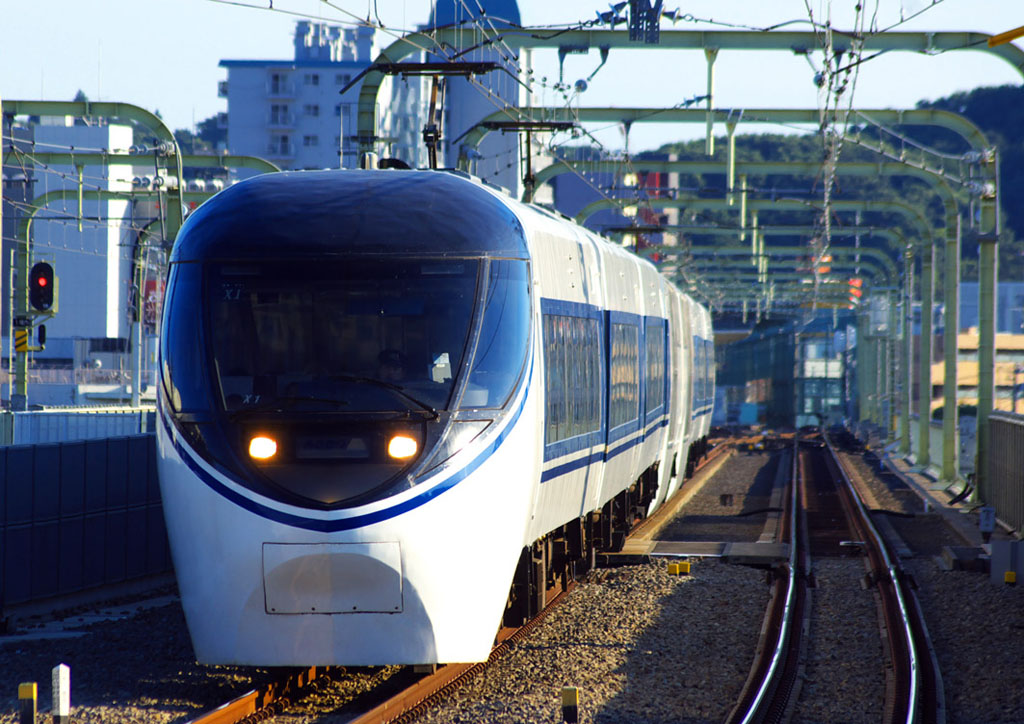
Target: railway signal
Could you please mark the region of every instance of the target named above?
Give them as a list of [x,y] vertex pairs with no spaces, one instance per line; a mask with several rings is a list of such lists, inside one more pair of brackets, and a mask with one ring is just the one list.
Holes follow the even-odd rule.
[[57,312],[57,297],[56,293],[57,281],[52,265],[46,262],[38,262],[32,267],[29,277],[29,302],[32,309],[40,312],[53,313]]

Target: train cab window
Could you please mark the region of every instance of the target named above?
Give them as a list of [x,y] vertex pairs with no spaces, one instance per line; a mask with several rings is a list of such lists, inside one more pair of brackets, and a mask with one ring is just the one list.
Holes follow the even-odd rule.
[[202,294],[202,267],[197,263],[178,263],[171,266],[166,292],[168,302],[164,306],[164,316],[161,339],[162,376],[167,398],[172,408],[177,412],[205,410],[209,408],[208,383],[202,345],[198,340]]
[[618,323],[613,322],[610,326],[609,375],[609,428],[613,429],[619,426],[637,419],[639,411],[639,328],[636,324]]
[[[478,260],[349,260],[343,261],[251,263],[211,265],[207,289],[213,360],[220,388],[222,407],[227,413],[266,408],[291,412],[326,412],[349,413],[445,409],[454,386],[454,375],[462,363],[477,294]],[[401,379],[380,379],[381,354],[386,351],[403,361]]]
[[[529,271],[525,260],[491,260],[479,335],[466,389],[460,404],[462,408],[496,408],[506,404],[521,374],[529,344],[530,328],[530,296]],[[434,364],[449,364],[446,360],[435,359]]]

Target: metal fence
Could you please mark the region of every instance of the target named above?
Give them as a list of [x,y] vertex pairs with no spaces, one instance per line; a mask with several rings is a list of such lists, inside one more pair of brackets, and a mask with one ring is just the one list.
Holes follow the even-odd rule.
[[1024,416],[1007,412],[994,412],[989,416],[991,441],[990,446],[990,479],[985,492],[986,502],[994,507],[999,518],[1017,530],[1024,528]]
[[0,447],[0,609],[171,571],[171,565],[157,480],[155,438],[153,434],[92,440]]
[[0,445],[19,445],[92,439],[141,434],[154,431],[155,407],[83,407],[15,412],[7,411],[0,414]]

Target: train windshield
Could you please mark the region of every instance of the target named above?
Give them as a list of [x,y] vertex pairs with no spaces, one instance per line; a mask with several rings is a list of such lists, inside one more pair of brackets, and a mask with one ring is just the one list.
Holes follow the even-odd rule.
[[359,413],[391,411],[429,415],[448,406],[469,337],[482,261],[477,259],[436,260],[348,259],[341,261],[277,261],[270,263],[226,263],[210,266],[207,281],[214,371],[218,378],[223,409],[230,413],[266,411]]

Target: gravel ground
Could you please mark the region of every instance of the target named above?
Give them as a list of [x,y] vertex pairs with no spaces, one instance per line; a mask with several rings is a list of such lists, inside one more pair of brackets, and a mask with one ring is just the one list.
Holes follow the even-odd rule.
[[[37,722],[50,724],[50,671],[61,662],[71,667],[72,719],[76,724],[111,724],[184,722],[273,678],[272,671],[250,667],[205,666],[195,663],[180,603],[176,599],[131,617],[76,627],[72,618],[69,633],[83,634],[70,638],[7,642],[0,638],[0,724],[18,723],[17,684],[35,680],[39,687]],[[306,710],[313,713],[336,709],[352,697],[394,673],[395,668],[350,672],[343,681],[329,685]]]
[[[763,571],[706,559],[693,561],[692,576],[668,576],[664,561],[593,572],[558,609],[504,659],[425,717],[425,723],[559,721],[561,687],[579,687],[581,722],[719,722],[725,717],[748,672],[768,595]],[[49,669],[62,661],[72,667],[72,713],[75,722],[181,722],[250,688],[270,673],[253,668],[209,667],[195,665],[179,604],[173,602],[129,618],[84,626],[85,637],[0,643],[0,724],[17,722],[17,683],[31,679],[40,682],[40,722],[49,721]],[[942,545],[962,544],[934,514],[889,518],[906,542],[921,553],[904,563],[919,585],[918,595],[935,643],[946,690],[948,722],[1024,722],[1024,671],[1018,655],[1024,648],[1024,589],[989,584],[986,574],[943,570],[934,559]],[[862,698],[868,678],[884,675],[873,595],[859,588],[864,565],[857,559],[820,559],[814,563],[817,588],[812,590],[813,623],[802,700],[794,722],[879,722],[881,702]],[[760,533],[764,515],[735,516],[765,507],[776,464],[768,453],[736,454],[660,537],[679,540],[755,540]],[[347,718],[330,711],[392,670],[358,672],[273,720],[279,724],[339,724]],[[922,503],[898,482],[874,479],[867,463],[857,462],[858,471],[875,494],[878,507],[897,512],[922,511]],[[851,599],[857,615],[836,612]]]
[[195,664],[180,605],[176,602],[140,613],[135,617],[93,624],[77,630],[85,635],[72,638],[11,642],[0,645],[0,723],[18,722],[17,686],[20,682],[35,681],[39,683],[39,710],[44,713],[36,720],[49,722],[51,668],[63,662],[71,668],[72,716],[75,722],[170,722],[187,718],[243,692],[267,674],[258,670],[227,667],[202,667]]
[[929,557],[904,562],[906,569],[912,573],[919,587],[917,593],[937,655],[945,689],[948,723],[969,722],[992,724],[1024,723],[1024,670],[1019,657],[1024,648],[1024,589],[990,583],[986,574],[972,572],[943,570]]
[[[1020,663],[1020,653],[1024,648],[1024,589],[991,583],[987,573],[946,569],[939,557],[943,546],[963,546],[964,542],[937,513],[925,513],[922,500],[890,472],[877,477],[871,474],[876,468],[862,459],[855,458],[854,466],[884,509],[915,514],[913,518],[889,517],[893,527],[914,552],[913,558],[901,560],[904,569],[912,575],[917,587],[916,592],[932,639],[944,684],[948,723],[962,722],[995,724],[1024,722],[1024,668]],[[995,537],[1006,539],[1006,535],[998,531]]]
[[[561,722],[560,693],[563,685],[580,688],[580,722],[720,722],[725,717],[746,676],[769,592],[762,572],[750,568],[729,566],[710,559],[694,562],[691,576],[667,576],[663,562],[602,571],[574,591],[567,603],[553,612],[527,641],[519,644],[507,657],[422,720],[426,724],[457,722]],[[706,616],[708,610],[717,611],[713,619]]]

